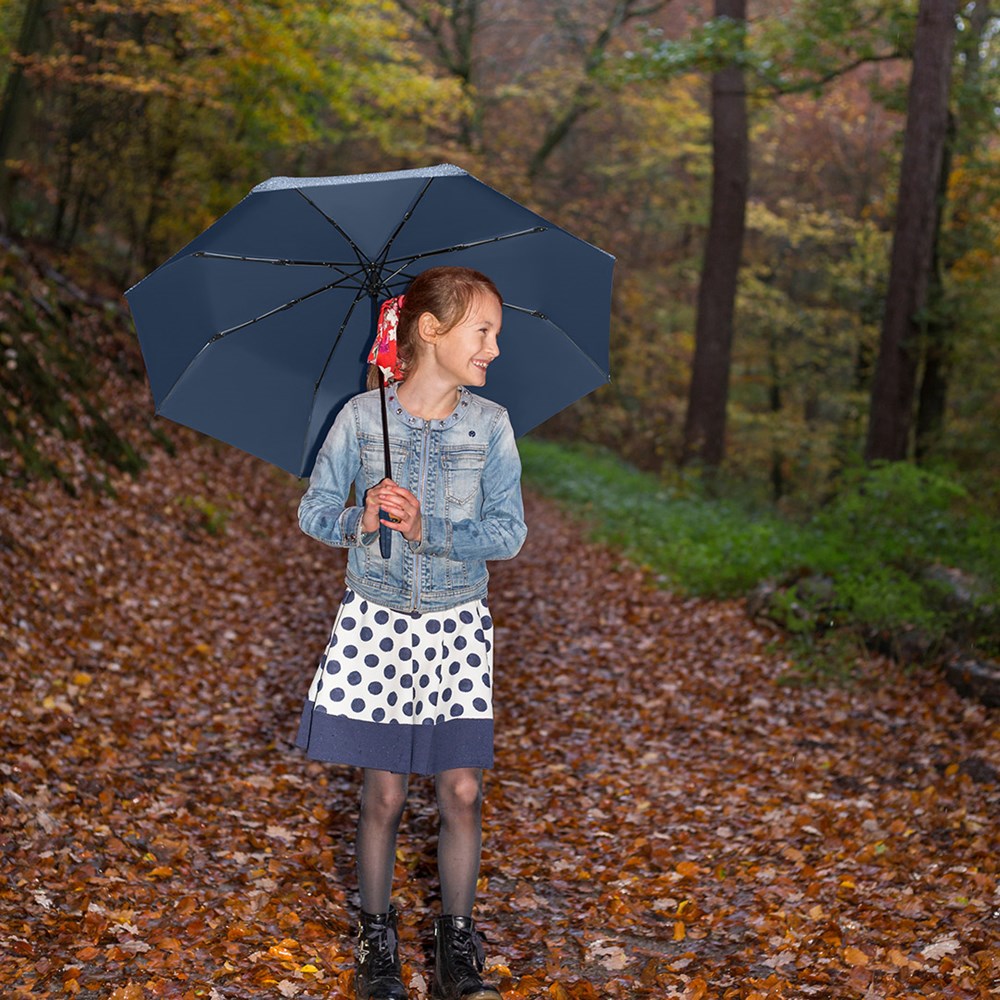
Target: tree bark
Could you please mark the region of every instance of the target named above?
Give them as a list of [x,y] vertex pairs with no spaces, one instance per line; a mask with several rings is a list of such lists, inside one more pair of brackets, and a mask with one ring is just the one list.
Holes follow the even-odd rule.
[[[696,460],[708,466],[719,466],[724,456],[734,310],[745,225],[745,216],[749,179],[749,142],[745,76],[741,64],[735,62],[716,71],[712,78],[712,159],[713,167],[710,221],[698,294],[694,360],[689,388],[681,458],[681,465]],[[715,0],[715,17],[746,23],[746,0]]]
[[[953,157],[969,156],[975,148],[977,132],[974,113],[968,114],[968,104],[972,95],[981,93],[982,45],[992,16],[988,0],[980,0],[966,9],[966,29],[958,40],[964,56],[956,111],[950,117],[942,161],[929,292],[929,313],[922,373],[919,389],[915,431],[915,457],[918,462],[925,460],[940,440],[944,427],[947,398],[954,352],[953,321],[947,313],[943,276],[955,263],[955,253],[942,255],[942,231]],[[960,201],[953,205],[951,227],[960,229],[970,213],[969,207]]]
[[933,257],[939,181],[947,130],[949,90],[956,23],[956,0],[920,0],[911,79],[889,280],[878,358],[871,393],[865,460],[903,460],[908,457],[913,419],[915,389]]

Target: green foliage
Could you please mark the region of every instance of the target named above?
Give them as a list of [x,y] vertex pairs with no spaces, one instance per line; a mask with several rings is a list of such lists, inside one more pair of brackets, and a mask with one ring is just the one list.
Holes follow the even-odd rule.
[[606,451],[584,445],[570,447],[530,437],[520,442],[525,479],[536,489],[569,504],[589,521],[595,538],[620,545],[629,558],[648,568],[666,585],[692,595],[733,596],[743,593],[759,580],[780,572],[789,554],[800,548],[800,529],[761,508],[750,516],[746,505],[730,499],[705,497],[706,490],[693,474],[669,484],[658,477],[638,471]]
[[687,35],[680,38],[666,38],[660,29],[647,29],[642,49],[626,53],[624,64],[624,78],[631,81],[645,79],[667,79],[694,71],[713,72],[728,65],[737,64],[747,68],[751,61],[745,46],[747,31],[745,23],[726,17],[717,17],[697,26]]
[[[452,159],[618,257],[612,327],[612,383],[556,417],[544,432],[607,446],[636,466],[658,472],[672,464],[679,451],[693,347],[698,279],[709,212],[711,157],[708,72],[734,59],[744,67],[752,94],[753,185],[736,313],[725,474],[742,492],[774,498],[785,513],[802,513],[830,496],[861,450],[884,291],[916,0],[799,0],[754,6],[747,27],[673,4],[618,23],[606,17],[637,4],[535,4],[528,20],[518,5],[411,3],[412,17],[392,0],[233,0],[223,5],[205,0],[69,0],[54,6],[50,46],[30,59],[28,126],[1,167],[14,177],[12,205],[0,207],[4,227],[93,261],[119,291],[229,209],[254,183],[271,174],[347,173]],[[946,333],[950,384],[943,430],[920,459],[998,501],[995,453],[1000,449],[999,326],[1000,168],[996,140],[1000,64],[995,13],[972,3],[961,5],[953,104],[957,133],[940,250],[942,292],[929,311]],[[526,178],[531,156],[552,123],[579,105],[579,117],[533,182]],[[26,0],[0,0],[0,75],[8,71]],[[420,25],[424,14],[441,28],[436,35]],[[605,24],[611,35],[595,49]]]
[[754,91],[770,94],[810,91],[819,94],[823,85],[853,67],[902,55],[910,48],[915,25],[915,5],[910,3],[886,4],[872,0],[796,0],[778,16],[755,17],[749,32],[744,24],[725,17],[710,19],[679,38],[667,38],[660,29],[648,29],[640,47],[627,53],[619,69],[624,80],[667,79],[693,71],[711,73],[727,65],[738,65],[749,75]]
[[15,232],[91,248],[118,263],[116,280],[128,281],[140,269],[158,262],[241,198],[249,187],[274,172],[333,173],[329,162],[344,143],[401,157],[424,143],[428,129],[457,113],[460,96],[454,83],[437,79],[391,15],[391,5],[355,0],[339,3],[244,0],[237,3],[119,0],[100,4],[71,2],[52,15],[53,49],[33,56],[34,111],[29,135],[17,152],[20,174],[17,200],[1,208]]
[[807,518],[792,520],[753,500],[731,483],[688,477],[670,482],[633,468],[606,452],[583,445],[570,447],[529,437],[520,443],[525,480],[532,487],[564,503],[586,520],[594,537],[619,547],[663,584],[682,593],[723,598],[745,594],[766,581],[772,581],[765,612],[794,635],[793,658],[803,676],[843,673],[843,656],[867,642],[898,651],[909,636],[918,635],[921,653],[931,656],[952,641],[997,651],[997,608],[1000,603],[1000,521],[979,507],[963,488],[947,478],[901,463],[851,472],[832,501]]

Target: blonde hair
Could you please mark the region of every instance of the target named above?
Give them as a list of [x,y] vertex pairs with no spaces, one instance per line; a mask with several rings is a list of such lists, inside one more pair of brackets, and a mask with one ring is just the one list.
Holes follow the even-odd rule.
[[[440,325],[444,333],[454,328],[468,313],[477,294],[485,292],[494,296],[502,306],[502,297],[494,282],[486,275],[471,268],[455,266],[442,266],[426,270],[413,278],[406,290],[397,330],[397,357],[404,372],[412,371],[415,364],[419,339],[417,327],[420,316],[429,312]],[[379,371],[377,365],[369,365],[366,385],[370,389],[379,388]]]

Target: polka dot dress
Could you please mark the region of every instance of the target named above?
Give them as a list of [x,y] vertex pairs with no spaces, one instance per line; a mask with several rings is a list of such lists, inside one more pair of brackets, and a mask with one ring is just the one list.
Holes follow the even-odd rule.
[[447,610],[423,613],[394,611],[347,591],[326,649],[315,673],[302,714],[297,743],[311,758],[405,773],[433,774],[452,767],[492,767],[493,761],[492,664],[493,625],[485,602],[476,600]]

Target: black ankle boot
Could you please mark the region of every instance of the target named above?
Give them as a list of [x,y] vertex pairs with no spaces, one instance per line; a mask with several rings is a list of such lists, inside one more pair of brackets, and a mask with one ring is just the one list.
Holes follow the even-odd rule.
[[497,988],[484,983],[480,976],[484,962],[484,952],[480,937],[471,917],[457,916],[442,916],[435,920],[435,969],[431,992],[431,996],[437,1000],[503,1000]]
[[401,980],[401,969],[398,955],[397,912],[391,906],[388,913],[378,914],[361,913],[358,928],[358,942],[356,952],[356,966],[355,989],[357,1000],[407,1000],[408,993]]

